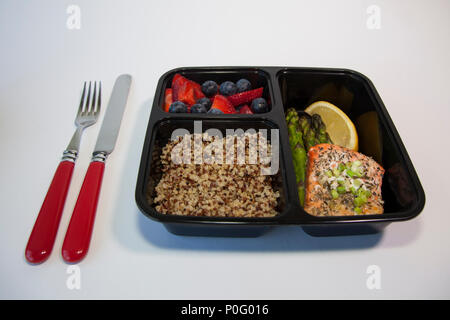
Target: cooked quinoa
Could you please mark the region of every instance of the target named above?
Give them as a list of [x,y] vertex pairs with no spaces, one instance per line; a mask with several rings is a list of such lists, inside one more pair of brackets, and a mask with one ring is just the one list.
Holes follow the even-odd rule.
[[[234,150],[234,160],[232,164],[227,164],[226,145],[229,137],[221,138],[209,136],[205,133],[186,135],[168,143],[163,149],[161,155],[162,177],[155,189],[156,195],[154,202],[157,211],[164,214],[200,216],[235,217],[274,217],[277,213],[276,208],[280,193],[273,190],[272,183],[273,176],[261,174],[261,169],[268,166],[260,161],[249,161],[249,147],[256,142],[256,138],[260,139],[260,146],[264,146],[270,154],[271,146],[260,133],[245,133],[247,143],[242,144],[242,140],[238,139]],[[199,164],[199,153],[194,153],[194,145],[201,146],[203,151],[207,147],[211,148],[213,143],[217,145],[223,144],[223,156],[210,152],[209,160],[224,159],[220,164],[209,161],[203,161],[208,163]],[[173,158],[173,149],[178,145],[183,143],[187,139],[191,139],[191,146],[190,163],[181,163],[180,158]],[[237,150],[245,150],[245,164],[237,162]],[[194,138],[201,140],[198,144],[194,144]]]

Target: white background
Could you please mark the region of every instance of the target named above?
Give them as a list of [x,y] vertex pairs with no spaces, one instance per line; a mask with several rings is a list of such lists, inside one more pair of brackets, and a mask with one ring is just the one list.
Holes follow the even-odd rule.
[[[450,1],[445,1],[194,1],[2,1],[0,5],[0,209],[0,297],[4,299],[234,299],[369,298],[450,298],[450,249],[449,171]],[[208,65],[341,67],[357,70],[372,79],[406,146],[426,193],[426,205],[419,218],[391,225],[383,233],[375,235],[322,238],[309,237],[298,226],[277,228],[262,237],[249,239],[182,237],[169,234],[162,225],[143,216],[135,205],[134,192],[143,141],[157,82],[163,73],[175,67]],[[59,159],[75,128],[73,124],[82,84],[86,80],[103,80],[105,108],[115,79],[122,73],[132,74],[133,82],[115,151],[108,159],[90,250],[87,257],[80,263],[81,289],[70,290],[66,285],[68,265],[62,259],[60,251],[66,228],[92,152],[100,125],[91,126],[84,132],[81,148],[52,255],[45,263],[35,266],[28,264],[24,257],[24,248]],[[66,8],[73,3],[81,8],[81,30],[68,30]],[[381,9],[381,30],[367,29],[367,8],[374,3]],[[369,290],[366,285],[369,265],[378,265],[381,270],[381,290]]]

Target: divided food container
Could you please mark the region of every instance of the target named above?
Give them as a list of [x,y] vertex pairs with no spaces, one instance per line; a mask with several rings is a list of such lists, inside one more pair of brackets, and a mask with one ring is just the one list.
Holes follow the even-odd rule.
[[[135,195],[137,204],[144,215],[162,223],[172,233],[181,235],[254,237],[262,234],[272,227],[286,225],[297,225],[310,235],[317,236],[346,235],[376,233],[392,222],[408,220],[418,215],[423,209],[425,202],[425,195],[411,161],[382,101],[370,80],[360,73],[345,69],[273,67],[194,67],[173,69],[161,77],[158,83],[144,142]],[[279,169],[274,179],[273,188],[279,192],[280,196],[277,207],[278,216],[267,218],[213,217],[185,216],[162,214],[157,212],[153,201],[156,186],[162,175],[159,160],[162,149],[170,139],[174,129],[183,128],[193,133],[195,120],[201,120],[203,132],[210,128],[216,128],[225,133],[225,129],[279,129]],[[319,217],[313,216],[304,211],[299,203],[296,182],[285,117],[285,111],[289,108],[303,110],[311,103],[320,100],[329,101],[343,110],[355,125],[358,132],[360,152],[374,158],[386,171],[383,179],[382,192],[385,213],[377,215],[366,215]],[[170,88],[172,78],[178,73],[200,84],[207,80],[213,80],[219,84],[225,81],[236,81],[242,78],[248,79],[255,88],[264,87],[263,97],[269,102],[270,108],[267,113],[257,114],[198,114],[168,113],[163,110],[165,89]]]

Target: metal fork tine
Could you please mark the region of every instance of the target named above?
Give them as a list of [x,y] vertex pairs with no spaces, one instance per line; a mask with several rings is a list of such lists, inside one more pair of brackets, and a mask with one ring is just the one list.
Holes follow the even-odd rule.
[[85,94],[86,90],[86,82],[85,80],[82,93],[79,107],[78,112],[77,114],[80,115],[83,109],[84,103]]
[[89,107],[89,114],[93,115],[94,113],[96,99],[97,83],[98,82],[94,81],[93,95],[92,99],[91,104]]
[[88,113],[89,109],[90,100],[91,88],[91,81],[89,81],[89,85],[87,95],[86,102],[84,108],[84,113]]
[[101,81],[99,81],[99,87],[98,98],[97,105],[95,111],[96,114],[98,114],[100,110],[101,106]]
[[98,111],[100,107],[101,91],[101,83],[97,81],[85,81],[83,86],[83,90],[79,108],[75,121],[75,124],[77,128],[70,142],[66,149],[73,153],[74,152],[78,152],[82,131],[86,128],[96,123],[98,119]]

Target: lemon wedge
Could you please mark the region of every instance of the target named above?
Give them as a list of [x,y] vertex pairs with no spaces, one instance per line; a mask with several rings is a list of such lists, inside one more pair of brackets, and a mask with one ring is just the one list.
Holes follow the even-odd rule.
[[345,113],[340,109],[334,105],[326,101],[318,101],[313,103],[304,110],[310,115],[319,114],[326,126],[326,130],[334,144],[350,149],[354,151],[358,151],[358,135],[355,126]]

